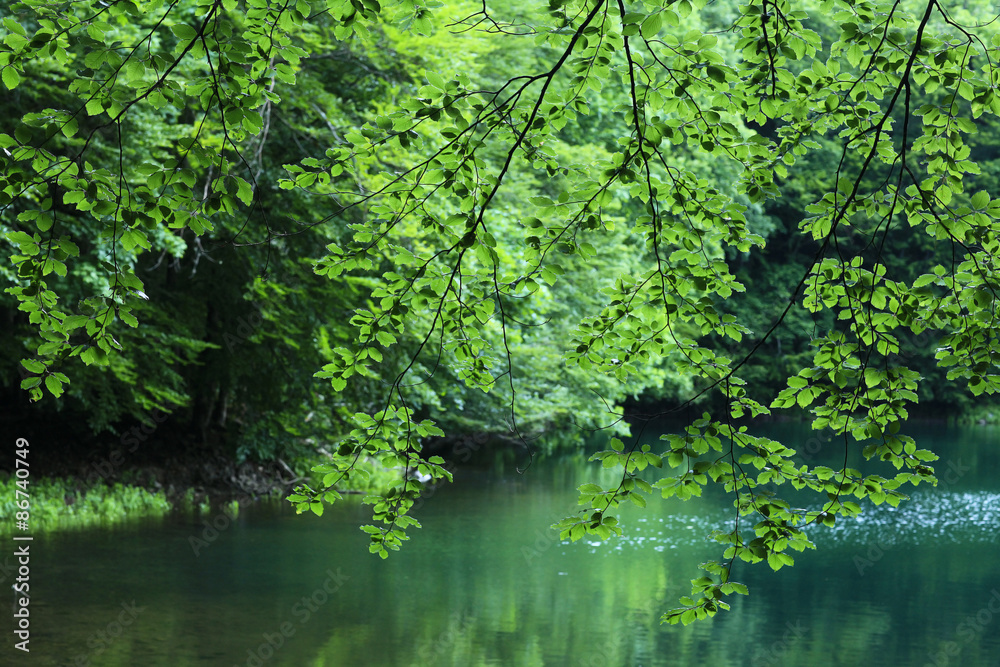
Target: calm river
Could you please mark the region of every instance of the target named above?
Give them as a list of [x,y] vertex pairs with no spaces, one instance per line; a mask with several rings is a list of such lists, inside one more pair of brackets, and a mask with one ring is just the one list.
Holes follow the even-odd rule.
[[[367,553],[363,506],[351,500],[320,517],[297,515],[281,502],[250,507],[196,554],[190,539],[205,530],[198,518],[186,516],[115,530],[91,530],[36,537],[31,547],[31,654],[14,656],[7,613],[0,664],[170,667],[205,666],[561,666],[772,665],[817,666],[1000,665],[1000,430],[989,427],[950,428],[921,424],[908,430],[940,454],[938,488],[921,486],[897,509],[868,505],[862,519],[810,533],[819,550],[795,553],[796,565],[774,573],[764,564],[738,567],[733,578],[749,585],[751,597],[732,600],[733,610],[687,628],[659,625],[659,615],[687,593],[699,562],[722,554],[705,536],[728,521],[732,510],[720,493],[689,503],[651,499],[646,510],[628,507],[621,514],[626,537],[608,542],[561,543],[548,525],[576,509],[577,486],[587,481],[610,482],[611,476],[581,455],[538,458],[523,476],[510,461],[456,469],[455,484],[439,488],[416,514],[423,525],[401,551],[384,561]],[[816,439],[804,424],[777,424],[758,430],[808,454],[813,463],[843,460],[842,444]],[[7,593],[13,574],[3,573]]]

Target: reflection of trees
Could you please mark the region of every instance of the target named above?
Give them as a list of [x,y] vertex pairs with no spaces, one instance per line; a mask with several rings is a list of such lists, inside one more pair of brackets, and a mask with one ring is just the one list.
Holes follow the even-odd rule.
[[[923,665],[946,641],[960,643],[961,653],[951,664],[996,665],[998,616],[966,642],[957,627],[987,606],[1000,578],[983,564],[994,563],[997,536],[983,517],[981,540],[942,544],[942,523],[921,523],[921,530],[885,540],[884,555],[860,576],[852,560],[879,531],[822,531],[825,549],[800,555],[796,567],[775,572],[749,567],[736,573],[756,594],[736,601],[732,612],[686,628],[659,625],[659,616],[688,586],[688,564],[713,553],[714,543],[690,539],[714,517],[701,505],[659,501],[622,515],[625,537],[647,536],[643,547],[618,539],[593,547],[556,541],[529,560],[524,555],[563,508],[572,511],[577,495],[572,489],[592,473],[583,457],[537,460],[529,474],[509,481],[458,469],[456,485],[444,487],[419,510],[424,529],[415,534],[405,558],[382,561],[365,555],[347,503],[320,519],[280,517],[274,523],[248,512],[245,525],[231,529],[192,565],[183,530],[169,565],[148,554],[162,548],[163,534],[118,533],[107,551],[89,541],[53,542],[46,551],[61,562],[73,562],[62,553],[85,554],[91,565],[83,577],[69,572],[59,591],[42,589],[37,628],[62,658],[80,653],[91,633],[105,626],[125,595],[147,609],[92,665],[185,667],[205,664],[206,656],[224,655],[225,664],[246,664],[248,648],[257,646],[285,620],[294,623],[295,632],[266,664],[270,667],[353,665],[386,667],[512,665],[591,667],[788,666]],[[352,579],[304,624],[289,613],[295,602],[322,582],[331,565]],[[983,462],[991,454],[987,431],[952,430],[968,440],[954,445],[953,455]],[[966,516],[961,488],[922,491],[954,519]],[[995,473],[987,465],[961,480],[979,493]],[[104,604],[78,601],[97,599],[91,586],[113,580]],[[87,622],[64,624],[56,609],[69,610]],[[48,585],[60,584],[57,570],[41,563]],[[806,437],[809,429],[784,425],[789,438]],[[659,552],[648,547],[660,531],[662,543],[676,546]],[[892,514],[906,522],[907,505]],[[721,497],[712,501],[721,513],[727,501]]]

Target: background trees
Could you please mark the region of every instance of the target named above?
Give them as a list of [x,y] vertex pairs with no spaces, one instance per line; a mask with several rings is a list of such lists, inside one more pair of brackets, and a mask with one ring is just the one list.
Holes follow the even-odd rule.
[[[800,528],[861,511],[847,496],[898,503],[900,485],[932,480],[932,455],[899,431],[919,395],[944,408],[968,406],[968,398],[943,383],[963,378],[974,396],[994,393],[997,234],[991,154],[997,112],[997,28],[977,21],[988,5],[954,8],[934,0],[915,8],[887,2],[640,3],[567,0],[546,6],[348,2],[224,2],[19,3],[6,17],[0,63],[7,113],[22,120],[0,138],[0,213],[11,256],[5,295],[11,343],[3,363],[22,368],[20,385],[33,399],[84,413],[96,433],[157,408],[176,411],[191,442],[224,442],[235,455],[276,459],[317,441],[337,445],[320,484],[291,497],[317,513],[363,457],[405,470],[394,489],[371,500],[380,526],[368,528],[375,553],[398,547],[421,487],[407,473],[449,477],[442,459],[420,457],[423,440],[447,432],[501,430],[526,446],[544,430],[570,425],[627,432],[618,407],[625,400],[704,406],[707,413],[655,453],[617,440],[596,458],[623,471],[618,486],[581,486],[582,513],[561,523],[567,538],[616,533],[615,505],[626,500],[643,506],[647,493],[695,497],[710,480],[733,494],[734,531],[717,536],[726,549],[672,620],[685,622],[723,609],[733,559],[789,565],[788,549],[809,546]],[[793,407],[812,411],[815,428],[832,428],[853,449],[896,470],[808,467],[790,446],[746,435],[735,420]],[[762,486],[787,484],[817,492],[822,506],[799,510]],[[673,470],[653,484],[636,473],[665,462]]]
[[[496,80],[504,70],[539,58],[529,41],[512,49],[476,35],[424,37],[386,25],[374,25],[371,40],[346,42],[333,36],[339,22],[317,9],[307,25],[303,6],[280,14],[243,16],[248,7],[158,5],[95,7],[71,3],[50,8],[23,5],[7,18],[3,72],[13,87],[5,112],[25,122],[5,138],[3,220],[11,236],[13,262],[4,269],[15,288],[4,295],[11,325],[6,361],[9,396],[24,387],[35,400],[47,392],[82,414],[95,434],[138,418],[155,408],[173,412],[193,441],[228,440],[231,452],[265,458],[293,455],[304,438],[334,438],[356,409],[371,409],[384,393],[377,378],[355,378],[346,396],[328,396],[311,376],[354,336],[347,321],[369,287],[391,267],[387,256],[365,276],[340,280],[331,288],[313,277],[312,262],[324,256],[326,244],[349,238],[348,224],[361,218],[357,212],[341,211],[336,196],[278,187],[282,167],[323,153],[413,85],[420,69],[483,70],[483,80]],[[536,429],[578,414],[584,423],[594,424],[593,389],[614,401],[623,394],[613,384],[562,366],[560,339],[532,324],[566,319],[565,332],[597,295],[582,291],[569,298],[523,308],[522,347],[548,351],[530,357],[536,368],[517,380],[535,400],[523,402],[525,423]],[[451,416],[465,430],[498,430],[506,398],[467,388],[447,366],[439,366],[432,382],[413,397],[416,405]],[[511,225],[515,225],[537,178],[503,196]],[[614,273],[622,268],[609,259],[577,271]],[[341,186],[363,187],[358,174],[339,178]],[[277,19],[273,44],[260,31]],[[652,374],[646,386],[659,386],[669,373]],[[584,138],[574,144],[589,152],[599,148]],[[631,254],[624,249],[608,256],[628,262]],[[25,345],[31,357],[16,375]],[[271,53],[255,71],[250,63]]]

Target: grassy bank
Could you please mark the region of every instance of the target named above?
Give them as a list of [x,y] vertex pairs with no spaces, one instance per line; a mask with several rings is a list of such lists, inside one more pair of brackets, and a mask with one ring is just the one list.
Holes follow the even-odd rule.
[[[207,513],[212,508],[209,493],[189,487],[169,495],[159,488],[148,488],[150,484],[130,483],[139,480],[154,480],[155,476],[145,471],[137,470],[123,473],[124,481],[88,483],[81,479],[61,477],[45,478],[32,477],[26,482],[9,473],[0,473],[0,515],[9,520],[0,522],[0,536],[20,532],[17,527],[17,512],[29,512],[28,533],[120,525],[145,518],[164,516],[172,511]],[[346,482],[337,486],[341,493],[381,493],[388,489],[392,481],[398,477],[399,471],[382,468],[372,461],[362,460]],[[296,483],[308,483],[315,487],[322,484],[323,474],[310,472],[311,468],[328,461],[324,458],[295,461],[292,466],[299,478]],[[252,501],[246,494],[214,488],[210,493],[212,499],[222,499],[224,507],[234,516],[240,506]],[[289,489],[274,487],[265,494],[255,494],[254,498],[277,494],[284,498]]]
[[[173,508],[163,492],[153,492],[141,487],[116,483],[112,485],[98,485],[82,490],[78,481],[60,478],[33,479],[27,484],[11,476],[0,481],[0,515],[10,519],[0,524],[0,535],[18,532],[16,521],[17,513],[27,511],[30,515],[27,531],[32,533],[64,529],[117,525],[142,517],[162,516]],[[27,492],[28,508],[23,509],[24,493]]]

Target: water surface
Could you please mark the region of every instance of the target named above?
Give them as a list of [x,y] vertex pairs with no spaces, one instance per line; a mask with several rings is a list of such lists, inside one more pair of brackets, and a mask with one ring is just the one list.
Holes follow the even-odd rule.
[[[37,536],[32,545],[32,653],[14,664],[52,665],[175,666],[494,665],[538,666],[797,665],[1000,665],[1000,573],[997,569],[1000,437],[994,428],[921,425],[913,431],[940,454],[940,487],[919,486],[899,508],[867,506],[863,518],[810,533],[819,549],[796,555],[796,567],[773,572],[765,565],[737,567],[733,578],[750,586],[751,597],[734,599],[732,611],[686,628],[660,625],[659,616],[685,594],[700,562],[722,554],[705,535],[732,520],[732,509],[721,493],[688,503],[651,499],[647,509],[623,508],[624,538],[606,542],[562,543],[548,525],[577,509],[575,487],[586,481],[611,482],[613,473],[588,464],[584,455],[537,458],[523,476],[510,465],[458,467],[453,485],[440,487],[417,513],[424,527],[386,561],[367,553],[366,536],[358,530],[366,509],[353,499],[320,517],[296,515],[281,502],[245,508],[234,522],[220,514],[200,517],[222,528],[215,534],[194,516],[179,516],[117,530],[101,529]],[[803,424],[775,424],[758,430],[801,450],[813,463],[843,461],[843,443],[814,435]],[[13,655],[9,630],[1,656]]]

